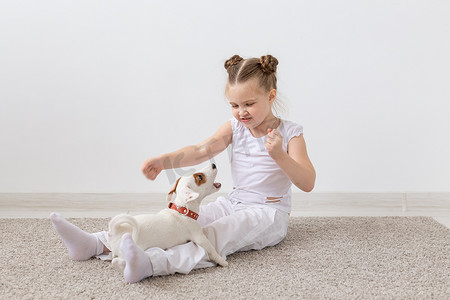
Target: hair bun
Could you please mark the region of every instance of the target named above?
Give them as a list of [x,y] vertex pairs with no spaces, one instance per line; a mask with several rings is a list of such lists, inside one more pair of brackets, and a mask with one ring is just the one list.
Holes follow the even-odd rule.
[[227,70],[231,67],[240,63],[244,59],[238,55],[235,55],[233,56],[225,62],[224,66]]
[[275,73],[277,69],[278,61],[276,58],[271,55],[260,56],[260,62],[262,70],[265,73],[272,74],[270,73]]

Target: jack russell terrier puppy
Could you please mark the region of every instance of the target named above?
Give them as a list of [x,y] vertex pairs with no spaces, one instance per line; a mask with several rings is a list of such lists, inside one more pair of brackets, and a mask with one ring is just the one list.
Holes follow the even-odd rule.
[[[174,187],[168,194],[167,199],[169,202],[169,206],[155,215],[147,214],[132,216],[127,214],[123,214],[113,217],[109,223],[108,241],[111,247],[112,255],[113,259],[112,264],[115,269],[123,271],[126,263],[122,256],[120,249],[121,238],[124,233],[131,233],[133,241],[143,250],[153,247],[157,247],[165,249],[191,241],[204,248],[207,252],[211,260],[222,266],[227,266],[228,264],[217,252],[214,247],[204,234],[201,227],[197,221],[200,204],[204,197],[220,190],[221,184],[214,182],[217,174],[217,169],[215,164],[206,167],[199,172],[192,175],[179,178]],[[176,198],[172,201],[172,197],[175,192]]]

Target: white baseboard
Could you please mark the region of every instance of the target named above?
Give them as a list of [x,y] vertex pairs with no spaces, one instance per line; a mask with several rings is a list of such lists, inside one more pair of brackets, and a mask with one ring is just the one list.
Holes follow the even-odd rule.
[[376,216],[381,215],[400,215],[411,216],[418,215],[441,216],[450,216],[450,193],[308,193],[302,194],[294,194],[292,201],[292,210],[295,212],[302,212],[302,215],[309,215],[308,211],[313,215],[318,212],[320,212],[325,215],[334,215],[338,216],[347,215],[372,215]]
[[[450,193],[293,193],[292,198],[292,216],[357,216],[370,215],[377,216],[381,215],[392,216],[398,215],[407,216],[422,215],[439,217],[450,216]],[[50,211],[69,212],[71,216],[84,216],[88,213],[97,216],[111,216],[118,213],[155,213],[166,206],[166,194],[152,193],[0,193],[0,217],[15,217],[23,215],[41,217],[47,216]],[[203,203],[213,202],[218,196],[226,196],[226,193],[217,193],[207,197]]]

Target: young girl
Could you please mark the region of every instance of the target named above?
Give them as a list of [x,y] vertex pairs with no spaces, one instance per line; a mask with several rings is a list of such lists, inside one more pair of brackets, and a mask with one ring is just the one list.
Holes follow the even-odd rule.
[[[214,202],[200,207],[199,222],[208,238],[223,257],[238,251],[255,250],[278,244],[286,236],[291,206],[291,183],[307,193],[313,189],[315,181],[315,170],[308,157],[301,126],[289,121],[280,119],[275,116],[272,109],[277,100],[277,85],[276,70],[278,62],[275,57],[268,55],[257,58],[244,59],[236,54],[224,63],[229,76],[226,88],[226,94],[232,109],[233,118],[222,125],[213,136],[197,145],[185,147],[177,151],[143,161],[142,170],[147,179],[154,180],[162,170],[197,165],[213,157],[224,150],[231,144],[232,148],[231,168],[234,187],[228,198],[220,197]],[[205,250],[191,242],[165,250],[158,248],[151,248],[144,251],[137,247],[128,233],[122,237],[121,247],[126,263],[124,278],[126,282],[137,282],[149,276],[173,274],[177,272],[187,274],[193,269],[213,266]],[[88,233],[68,222],[55,212],[50,217],[56,230],[68,249],[70,257],[74,260],[84,260],[110,252],[106,232]]]

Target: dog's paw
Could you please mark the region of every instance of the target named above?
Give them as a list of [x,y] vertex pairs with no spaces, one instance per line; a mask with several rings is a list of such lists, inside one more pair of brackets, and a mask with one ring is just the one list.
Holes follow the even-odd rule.
[[227,267],[228,266],[228,262],[224,260],[221,260],[217,263],[219,263],[219,265],[223,267]]
[[120,258],[114,258],[112,261],[112,265],[114,269],[122,273],[123,273],[126,265],[126,261],[124,259]]

